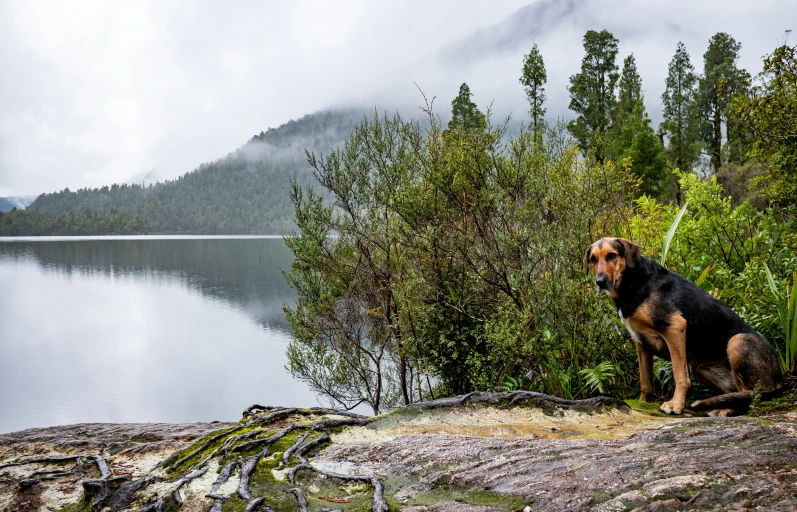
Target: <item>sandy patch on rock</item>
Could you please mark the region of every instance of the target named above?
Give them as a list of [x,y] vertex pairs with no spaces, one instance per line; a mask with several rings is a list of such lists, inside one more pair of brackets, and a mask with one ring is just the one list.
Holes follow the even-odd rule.
[[484,437],[551,439],[595,439],[608,440],[627,439],[644,430],[657,429],[676,420],[664,417],[655,417],[632,411],[612,410],[602,413],[587,413],[571,411],[562,411],[552,415],[545,414],[541,409],[520,407],[509,409],[490,408],[477,406],[448,409],[429,410],[421,414],[389,414],[374,423],[364,427],[354,427],[332,436],[335,444],[368,443],[391,440],[406,434],[443,434]]

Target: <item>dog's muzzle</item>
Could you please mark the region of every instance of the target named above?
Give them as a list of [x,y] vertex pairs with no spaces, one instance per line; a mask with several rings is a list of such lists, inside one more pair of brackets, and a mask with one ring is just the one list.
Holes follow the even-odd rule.
[[612,289],[612,283],[609,279],[605,274],[601,274],[597,276],[595,280],[596,284],[600,290],[608,291]]

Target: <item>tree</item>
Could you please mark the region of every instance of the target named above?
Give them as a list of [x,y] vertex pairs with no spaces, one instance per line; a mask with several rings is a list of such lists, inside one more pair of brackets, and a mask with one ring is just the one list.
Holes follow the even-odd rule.
[[605,143],[606,133],[610,125],[611,115],[616,102],[615,90],[619,76],[617,72],[616,57],[618,50],[618,40],[609,32],[605,30],[598,32],[590,30],[585,35],[583,39],[585,54],[582,60],[581,72],[570,77],[569,91],[571,99],[569,108],[580,115],[568,124],[568,129],[584,152],[591,155],[597,163],[603,163],[605,156]]
[[767,166],[761,185],[767,198],[776,206],[783,208],[791,213],[793,221],[797,202],[797,47],[786,45],[782,45],[765,58],[763,70],[759,76],[759,84],[751,89],[749,96],[736,98],[732,105],[732,113],[741,120],[741,124],[748,127],[756,138],[749,153],[751,157]]
[[467,84],[463,83],[460,87],[458,95],[452,102],[452,118],[448,125],[449,130],[457,128],[464,128],[468,130],[483,130],[486,125],[486,120],[484,114],[480,112],[477,106],[471,99],[472,94]]
[[632,172],[641,178],[640,192],[650,196],[660,198],[665,192],[663,183],[666,178],[667,164],[663,146],[659,138],[650,126],[651,122],[645,109],[641,78],[638,72],[634,56],[630,54],[625,60],[619,83],[617,101],[612,113],[612,123],[607,135],[607,156],[618,161],[630,159]]
[[618,160],[630,158],[632,172],[643,179],[638,192],[656,198],[661,198],[667,195],[668,191],[665,186],[667,179],[668,163],[664,147],[651,126],[651,121],[640,98],[636,101],[633,111],[625,117],[621,130],[617,137],[613,142],[614,151],[618,153]]
[[544,85],[547,80],[547,76],[542,56],[536,43],[535,43],[530,53],[524,56],[524,62],[521,76],[519,81],[524,87],[525,94],[530,106],[529,114],[532,120],[532,133],[536,139],[541,132],[544,121],[544,116],[547,110],[543,107],[545,100],[545,92]]
[[[699,119],[695,103],[697,96],[697,79],[687,51],[683,43],[679,42],[675,54],[670,62],[668,75],[665,82],[666,88],[662,95],[663,111],[663,120],[660,126],[661,131],[668,137],[667,154],[671,168],[687,172],[691,171],[698,159],[700,151],[699,132]],[[680,183],[676,181],[676,203],[681,204]]]
[[[722,126],[723,120],[727,120],[728,108],[733,97],[743,92],[749,80],[749,74],[745,71],[738,68],[737,63],[741,46],[733,37],[726,33],[721,32],[716,34],[710,39],[708,48],[704,55],[704,72],[700,84],[700,103],[704,123],[702,132],[704,141],[711,149],[711,161],[712,169],[716,172],[722,164]],[[726,139],[731,140],[730,134],[726,132]]]
[[622,130],[623,123],[627,117],[633,114],[639,103],[643,101],[642,85],[641,78],[638,72],[633,54],[630,54],[624,61],[622,73],[619,82],[617,103],[615,107],[613,118],[613,122],[617,130]]

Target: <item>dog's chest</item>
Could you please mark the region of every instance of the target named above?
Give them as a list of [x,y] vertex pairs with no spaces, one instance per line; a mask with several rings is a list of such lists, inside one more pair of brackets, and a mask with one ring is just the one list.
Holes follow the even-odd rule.
[[634,341],[639,344],[643,344],[642,338],[632,327],[630,322],[628,318],[624,317],[623,313],[621,308],[618,308],[617,312],[619,317]]

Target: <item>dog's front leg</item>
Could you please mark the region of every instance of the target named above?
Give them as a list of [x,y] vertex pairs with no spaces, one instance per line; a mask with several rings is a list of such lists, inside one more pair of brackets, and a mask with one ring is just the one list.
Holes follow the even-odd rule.
[[690,387],[690,380],[688,370],[686,352],[686,321],[680,313],[674,313],[670,319],[670,325],[666,332],[664,338],[671,357],[673,376],[676,384],[676,388],[672,399],[662,404],[660,410],[668,414],[680,414],[685,406],[687,392]]
[[634,344],[637,352],[639,365],[640,385],[641,392],[639,402],[648,402],[654,398],[653,369],[653,354],[646,346],[641,343],[635,342]]

